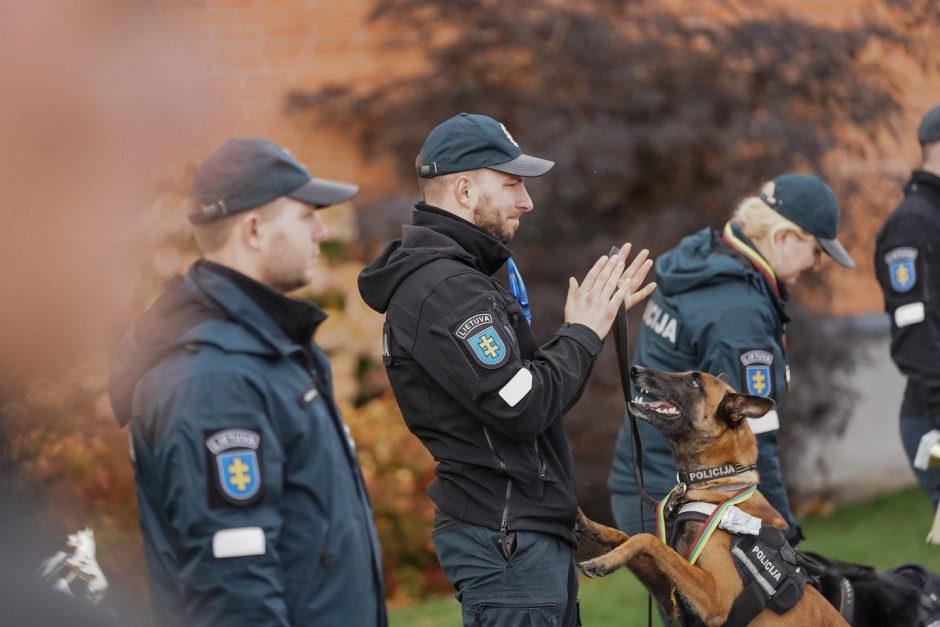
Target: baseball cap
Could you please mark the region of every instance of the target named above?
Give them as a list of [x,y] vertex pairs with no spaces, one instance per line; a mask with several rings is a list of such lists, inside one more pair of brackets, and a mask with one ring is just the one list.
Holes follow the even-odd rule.
[[926,113],[921,122],[918,128],[918,139],[921,144],[925,144],[940,141],[940,103]]
[[839,215],[838,201],[832,189],[818,176],[790,173],[776,177],[759,192],[760,199],[783,216],[813,235],[826,253],[842,266],[852,268],[856,265],[849,254],[837,238]]
[[201,204],[201,209],[189,216],[190,223],[202,224],[263,205],[284,196],[319,208],[343,202],[351,198],[359,190],[356,185],[315,177],[285,149],[263,138],[233,138],[211,153],[198,169],[192,187],[191,195]]
[[426,179],[446,174],[486,168],[522,177],[536,177],[546,174],[553,166],[555,162],[524,154],[505,126],[491,117],[478,114],[460,113],[437,126],[428,135],[420,151],[420,163],[417,167],[417,175]]

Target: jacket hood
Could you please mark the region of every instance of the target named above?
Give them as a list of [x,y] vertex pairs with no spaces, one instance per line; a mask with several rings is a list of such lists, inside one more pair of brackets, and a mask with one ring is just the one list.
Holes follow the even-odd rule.
[[665,295],[674,295],[754,274],[757,279],[761,278],[756,269],[738,256],[730,254],[712,254],[716,252],[732,253],[716,231],[707,228],[692,235],[683,238],[678,246],[660,256],[655,263],[656,279],[660,291]]
[[127,425],[131,417],[131,408],[134,389],[140,378],[181,343],[189,330],[207,321],[224,319],[224,313],[185,287],[182,279],[176,279],[169,287],[122,338],[111,366],[109,380],[109,394],[116,417],[121,426]]
[[454,259],[475,268],[488,275],[495,273],[510,256],[510,251],[501,241],[481,230],[477,226],[454,215],[423,203],[417,203],[412,225],[403,226],[401,239],[393,242],[370,264],[359,275],[358,284],[361,297],[371,308],[380,313],[385,313],[397,288],[410,274],[436,259]]
[[291,353],[302,349],[282,332],[275,322],[244,290],[223,273],[213,269],[213,264],[200,261],[194,264],[184,278],[175,280],[164,293],[141,317],[123,337],[111,365],[109,380],[109,394],[117,420],[123,427],[131,419],[134,390],[139,380],[154,366],[178,347],[193,344],[211,344],[225,351],[266,355]]

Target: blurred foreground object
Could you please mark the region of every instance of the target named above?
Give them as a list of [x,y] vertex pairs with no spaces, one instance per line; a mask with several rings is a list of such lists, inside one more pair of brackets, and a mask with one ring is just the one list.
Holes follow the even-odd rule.
[[67,551],[60,551],[43,563],[39,571],[43,580],[57,590],[64,592],[72,596],[83,596],[93,604],[98,604],[106,595],[108,588],[107,579],[96,561],[94,531],[87,527],[68,536]]
[[192,132],[203,108],[203,56],[182,35],[184,21],[178,13],[181,3],[117,3],[104,0],[41,0],[25,3],[6,3],[0,23],[0,75],[4,80],[4,96],[0,101],[0,133],[5,147],[0,157],[0,210],[4,217],[6,238],[0,270],[0,284],[17,298],[5,298],[0,308],[0,379],[6,386],[109,349],[130,305],[137,265],[144,252],[135,239],[141,236],[137,221],[154,192],[161,167]]

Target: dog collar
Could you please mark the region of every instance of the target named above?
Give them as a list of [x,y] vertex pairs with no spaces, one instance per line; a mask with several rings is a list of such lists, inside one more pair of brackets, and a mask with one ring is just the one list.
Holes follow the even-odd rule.
[[677,473],[677,479],[678,483],[689,485],[706,482],[712,480],[736,475],[756,469],[756,465],[752,464],[747,466],[743,466],[736,464],[728,463],[720,466],[713,467],[688,471],[679,470]]

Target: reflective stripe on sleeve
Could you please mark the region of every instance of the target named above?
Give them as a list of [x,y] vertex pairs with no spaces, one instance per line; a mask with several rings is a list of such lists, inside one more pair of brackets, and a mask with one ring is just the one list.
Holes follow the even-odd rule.
[[914,302],[898,307],[895,311],[894,316],[895,324],[899,328],[925,321],[925,310],[923,302]]
[[532,390],[533,375],[527,368],[521,368],[513,377],[510,381],[499,390],[500,397],[512,408]]
[[779,428],[779,419],[776,409],[770,411],[762,417],[758,418],[747,418],[752,431],[755,435],[758,434],[778,430]]
[[263,529],[259,527],[246,527],[220,530],[215,533],[212,540],[213,554],[214,558],[227,558],[258,555],[263,555],[266,551],[265,535]]

